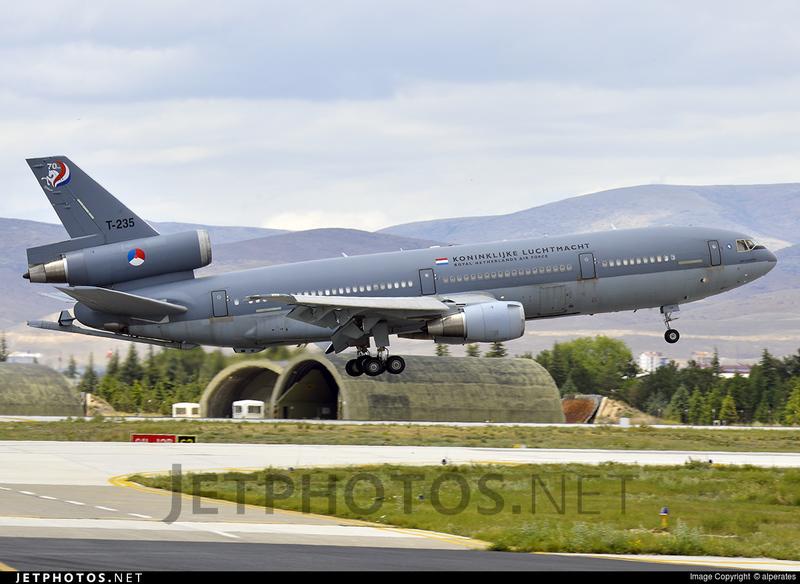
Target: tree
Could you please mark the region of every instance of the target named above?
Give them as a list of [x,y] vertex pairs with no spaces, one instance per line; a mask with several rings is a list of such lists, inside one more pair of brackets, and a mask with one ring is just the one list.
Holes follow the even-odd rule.
[[666,417],[670,419],[678,421],[685,424],[689,418],[689,404],[690,398],[688,390],[684,385],[680,385],[672,396],[666,411]]
[[435,350],[435,355],[441,357],[450,355],[449,346],[443,343],[436,343]]
[[507,356],[508,352],[503,343],[499,341],[491,342],[491,349],[485,353],[485,357],[492,358],[502,358]]
[[468,344],[465,346],[466,352],[467,357],[479,357],[481,352],[478,344],[474,343],[472,344]]
[[9,351],[5,331],[0,334],[0,362],[6,362],[8,358]]
[[784,420],[786,424],[795,425],[800,425],[800,377],[794,379],[793,384],[793,388],[787,401],[784,411]]
[[766,394],[761,400],[758,405],[756,409],[754,414],[754,418],[757,422],[766,423],[772,423],[772,411],[767,399]]
[[555,343],[551,351],[543,351],[535,358],[551,375],[558,386],[561,388],[571,374],[573,382],[581,393],[608,395],[621,388],[626,380],[635,376],[637,369],[630,351],[624,342],[601,335],[593,338],[581,338],[562,343]]
[[123,385],[130,386],[136,381],[140,380],[144,374],[143,369],[139,361],[138,354],[134,344],[130,342],[128,353],[125,360],[121,366],[119,372],[119,379]]
[[65,373],[65,376],[70,379],[75,379],[77,376],[77,364],[75,359],[73,355],[70,355]]
[[79,390],[88,393],[96,393],[98,385],[98,377],[95,371],[93,354],[90,353],[88,363],[85,369],[79,384]]
[[105,375],[115,377],[119,374],[120,364],[119,351],[115,350],[108,358],[108,363],[106,368]]
[[717,348],[715,346],[711,364],[711,368],[714,376],[718,378],[721,372],[721,368],[719,356]]
[[704,398],[699,389],[695,388],[689,399],[688,413],[687,420],[689,424],[699,425],[704,423],[703,418]]
[[569,375],[564,383],[560,388],[560,394],[562,397],[565,396],[574,395],[580,393],[576,385],[573,380],[571,375]]
[[723,423],[728,424],[736,422],[738,418],[735,401],[732,395],[728,394],[722,399],[719,418]]

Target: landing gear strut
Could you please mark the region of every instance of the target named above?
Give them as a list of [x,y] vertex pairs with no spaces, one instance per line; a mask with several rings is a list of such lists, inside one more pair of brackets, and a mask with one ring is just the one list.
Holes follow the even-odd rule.
[[367,348],[359,348],[359,353],[357,357],[347,362],[345,369],[349,376],[355,377],[365,374],[371,377],[377,376],[385,372],[392,374],[400,374],[405,368],[405,362],[403,358],[399,356],[389,356],[386,347],[379,347],[377,351],[377,356],[371,356]]
[[664,334],[664,338],[667,343],[672,344],[677,343],[680,338],[680,334],[678,330],[670,328],[670,321],[677,320],[678,316],[673,316],[673,313],[678,312],[680,309],[678,305],[661,306],[661,312],[664,316],[664,321],[667,328]]

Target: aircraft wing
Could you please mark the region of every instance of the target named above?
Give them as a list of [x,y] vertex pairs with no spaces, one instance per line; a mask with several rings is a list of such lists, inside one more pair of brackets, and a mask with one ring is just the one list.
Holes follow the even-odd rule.
[[415,297],[360,297],[277,294],[249,295],[246,300],[281,303],[292,307],[287,316],[296,320],[331,329],[331,345],[327,351],[342,352],[354,341],[372,333],[378,345],[385,346],[389,345],[389,333],[388,322],[431,319],[447,313],[452,309],[447,304],[431,296]]
[[90,286],[78,286],[74,287],[56,287],[61,291],[94,310],[107,313],[137,317],[149,318],[180,314],[187,311],[187,307],[165,301],[145,297],[116,290]]
[[446,304],[431,296],[415,297],[360,297],[277,294],[249,295],[246,300],[255,300],[280,303],[295,307],[289,312],[289,317],[309,323],[336,328],[354,316],[370,316],[395,319],[415,319],[438,316],[447,313],[450,309]]

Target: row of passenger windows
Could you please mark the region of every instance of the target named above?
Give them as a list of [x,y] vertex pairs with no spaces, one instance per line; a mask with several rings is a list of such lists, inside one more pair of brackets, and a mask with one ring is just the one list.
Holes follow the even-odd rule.
[[567,272],[574,270],[572,264],[561,264],[559,265],[550,265],[542,267],[538,267],[522,269],[517,269],[495,272],[488,272],[473,274],[459,274],[451,276],[444,276],[441,280],[445,283],[468,282],[472,281],[489,280],[504,278],[511,278],[550,273]]
[[673,254],[669,255],[665,254],[666,255],[647,256],[641,257],[606,260],[602,260],[601,266],[605,268],[609,267],[630,266],[644,264],[651,264],[667,262],[676,260],[676,256]]
[[[353,294],[383,290],[413,288],[414,284],[412,280],[407,281],[380,283],[325,289],[297,292],[290,293],[296,295],[327,296],[331,296]],[[248,301],[249,304],[262,302],[257,299]],[[268,302],[265,298],[264,302]]]

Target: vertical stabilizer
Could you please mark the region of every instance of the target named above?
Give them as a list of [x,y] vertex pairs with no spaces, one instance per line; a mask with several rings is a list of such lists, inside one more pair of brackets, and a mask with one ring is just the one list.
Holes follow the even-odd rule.
[[95,181],[65,156],[51,156],[47,157],[27,159],[27,162],[71,238],[86,238],[95,242],[110,243],[158,235],[159,233]]

